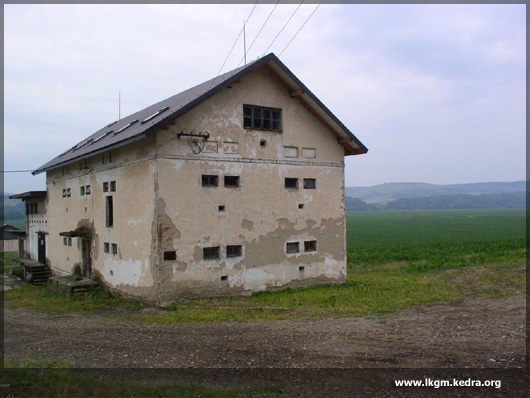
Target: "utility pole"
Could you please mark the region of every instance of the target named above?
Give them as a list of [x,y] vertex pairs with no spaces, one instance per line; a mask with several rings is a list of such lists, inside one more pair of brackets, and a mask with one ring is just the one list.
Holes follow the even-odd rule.
[[244,64],[246,65],[246,34],[245,27],[245,23],[243,20],[243,33],[244,41],[243,39],[244,45]]

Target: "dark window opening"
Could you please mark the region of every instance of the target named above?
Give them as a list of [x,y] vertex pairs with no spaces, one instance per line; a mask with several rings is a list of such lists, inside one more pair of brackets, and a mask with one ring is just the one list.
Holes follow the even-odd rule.
[[217,187],[218,185],[218,176],[216,175],[202,175],[202,186],[205,187]]
[[80,195],[83,196],[85,195],[85,188],[86,187],[82,186],[80,188]]
[[221,276],[221,281],[227,281],[228,280],[228,276],[224,275],[226,276]]
[[72,246],[72,238],[70,237],[68,237],[68,246]]
[[317,241],[315,240],[311,241],[305,241],[304,244],[304,251],[306,252],[310,252],[317,251]]
[[293,188],[297,189],[298,187],[298,179],[296,178],[285,178],[285,188]]
[[106,226],[108,227],[112,227],[113,225],[113,197],[111,196],[106,196]]
[[164,252],[163,256],[164,260],[176,260],[176,251],[174,250],[170,251],[164,251]]
[[103,192],[108,192],[109,188],[109,184],[108,182],[104,182],[103,185]]
[[267,141],[265,140],[267,139],[261,139],[260,141],[260,145],[264,147],[265,146],[266,146]]
[[305,271],[305,267],[303,266],[299,266],[299,272],[304,272]]
[[238,257],[242,255],[242,246],[240,245],[229,245],[226,247],[227,257]]
[[117,244],[113,243],[111,245],[112,253],[113,255],[117,255],[118,253],[118,248]]
[[299,204],[298,207],[299,209],[303,209],[304,208],[304,204]]
[[205,260],[218,259],[220,258],[220,248],[221,247],[218,246],[214,247],[207,247],[203,248],[203,259]]
[[66,190],[66,196],[69,197],[71,196],[71,190],[72,189],[68,188]]
[[299,242],[287,242],[286,245],[286,252],[289,253],[299,253]]
[[110,249],[110,245],[109,242],[104,242],[104,251],[105,253],[109,253]]
[[220,205],[219,207],[218,205],[218,210],[219,212],[223,212],[225,211],[225,207],[224,205]]
[[238,176],[224,176],[224,186],[227,187],[239,187],[240,185],[240,177]]
[[63,189],[62,192],[62,197],[66,197],[66,189]]
[[251,129],[259,129],[280,132],[282,127],[281,118],[281,109],[248,105],[243,105],[243,120],[244,128]]
[[63,243],[66,247],[67,243],[67,237],[63,237]]
[[85,188],[85,193],[86,195],[90,195],[91,192],[90,185],[87,185]]
[[116,192],[116,181],[110,181],[110,192]]
[[312,178],[304,178],[304,189],[316,189],[316,179]]

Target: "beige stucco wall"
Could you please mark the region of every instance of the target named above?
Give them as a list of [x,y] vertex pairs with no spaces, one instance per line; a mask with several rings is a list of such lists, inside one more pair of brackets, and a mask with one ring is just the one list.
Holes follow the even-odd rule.
[[[346,272],[344,231],[343,164],[343,148],[326,128],[265,69],[246,76],[241,83],[218,94],[181,118],[171,128],[157,132],[158,213],[163,225],[160,252],[176,249],[177,261],[161,261],[161,281],[160,302],[167,302],[181,296],[196,296],[226,294],[247,291],[257,291],[290,285],[337,282],[344,280]],[[283,115],[283,133],[243,129],[243,104],[281,108]],[[211,142],[201,154],[196,155],[189,149],[186,138],[176,138],[183,129],[209,132]],[[220,260],[202,260],[202,249],[209,246],[221,246]],[[201,174],[219,175],[219,187],[201,187]],[[223,175],[240,175],[241,188],[224,188]],[[243,245],[243,256],[226,258],[226,245]],[[301,254],[285,254],[285,243],[300,241]],[[302,253],[305,240],[317,240],[318,252]],[[299,188],[295,190],[284,188],[284,177],[299,178]],[[317,190],[302,189],[303,178],[316,178]],[[223,148],[226,141],[237,144],[239,154],[225,154]],[[284,146],[298,147],[298,158],[285,158]],[[301,158],[301,149],[316,148],[316,159]],[[219,212],[218,205],[225,205],[225,212]],[[265,148],[260,145],[261,138],[267,141]]]
[[[53,268],[68,273],[81,259],[81,240],[74,237],[72,247],[64,246],[60,232],[73,230],[80,225],[92,225],[95,232],[92,248],[92,268],[102,281],[117,291],[161,304],[183,297],[242,293],[282,287],[341,282],[346,274],[343,149],[329,131],[265,68],[245,76],[241,82],[219,93],[179,119],[172,125],[136,143],[112,151],[112,163],[102,162],[102,154],[88,160],[88,170],[83,162],[48,172],[48,257]],[[282,108],[283,133],[243,129],[243,104]],[[177,138],[183,129],[210,132],[210,138],[203,153],[195,154],[189,148],[187,138]],[[103,181],[117,181],[114,197],[114,227],[105,227],[105,194],[102,190]],[[203,247],[221,246],[221,259],[203,261]],[[219,175],[219,187],[206,188],[201,185],[201,174]],[[239,175],[241,185],[238,189],[223,187],[224,175]],[[226,258],[226,245],[242,245],[242,257]],[[285,244],[300,241],[301,253],[286,255]],[[284,188],[284,177],[299,178],[299,189]],[[103,252],[103,242],[118,243],[118,255]],[[305,240],[317,240],[317,252],[305,253],[303,248]],[[316,178],[316,190],[303,189],[303,178]],[[302,158],[302,148],[316,148],[316,158]],[[285,146],[298,148],[298,157],[286,157]],[[81,198],[78,187],[90,184],[91,194]],[[163,260],[163,252],[176,250],[177,260]],[[71,188],[71,198],[62,198],[63,188]],[[219,212],[219,205],[225,205],[225,212]],[[259,145],[264,138],[266,146]]]
[[[149,138],[112,151],[112,162],[109,163],[108,154],[96,156],[88,160],[88,169],[84,168],[84,161],[68,166],[68,174],[64,168],[49,172],[47,180],[48,198],[48,255],[51,266],[60,272],[71,273],[74,265],[81,263],[81,238],[72,238],[72,246],[64,245],[60,232],[75,230],[78,226],[87,225],[92,226],[94,233],[91,250],[93,272],[107,285],[128,294],[155,300],[155,272],[152,268],[151,255],[154,245],[151,232],[154,216],[154,138]],[[108,194],[113,196],[114,222],[113,227],[106,227],[106,207],[105,198]],[[116,255],[104,252],[104,242],[114,243],[118,245],[118,251]],[[116,181],[116,192],[103,192],[103,182]],[[91,195],[80,196],[80,185],[91,185]],[[71,188],[71,197],[62,198],[62,188]]]

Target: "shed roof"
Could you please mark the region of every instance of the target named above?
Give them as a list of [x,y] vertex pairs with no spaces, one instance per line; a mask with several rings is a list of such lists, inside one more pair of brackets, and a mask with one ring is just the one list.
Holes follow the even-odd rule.
[[110,149],[122,146],[146,137],[150,133],[171,123],[177,118],[232,84],[238,81],[253,70],[266,66],[289,87],[292,96],[297,98],[334,132],[339,142],[345,149],[345,155],[349,155],[366,153],[367,149],[343,123],[272,53],[243,66],[216,77],[114,122],[110,123],[82,141],[32,172],[34,175],[49,170],[101,153]]
[[41,198],[46,196],[47,192],[48,191],[28,191],[26,192],[9,196],[10,199],[20,199],[24,200],[34,198]]

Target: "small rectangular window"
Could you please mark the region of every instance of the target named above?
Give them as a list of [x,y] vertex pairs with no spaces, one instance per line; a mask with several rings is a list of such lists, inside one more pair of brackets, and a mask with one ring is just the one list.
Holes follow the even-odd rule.
[[66,197],[66,189],[63,189],[62,192],[62,197]]
[[312,252],[317,251],[317,241],[315,240],[311,240],[313,241],[305,241],[304,244],[304,251],[307,252]]
[[224,186],[227,187],[239,187],[240,185],[240,177],[238,176],[224,176]]
[[299,242],[287,242],[286,245],[286,252],[289,253],[299,253]]
[[205,260],[218,259],[220,258],[220,248],[221,247],[218,246],[214,247],[207,247],[203,248],[203,259]]
[[285,178],[285,188],[293,188],[297,189],[298,187],[298,179],[296,178]]
[[67,237],[63,237],[63,243],[66,247],[67,243],[68,245],[67,241]]
[[70,237],[68,237],[68,246],[72,246],[72,238]]
[[226,248],[226,253],[227,257],[238,257],[242,255],[242,246],[240,245],[228,245]]
[[86,185],[85,189],[85,193],[86,195],[90,195],[91,192],[90,185]]
[[313,159],[316,158],[316,149],[314,148],[302,148],[302,157],[307,158]]
[[202,179],[201,177],[203,187],[217,187],[218,185],[218,176],[216,175],[202,175]]
[[316,189],[316,179],[312,178],[304,178],[304,189]]
[[110,249],[110,245],[109,242],[104,242],[104,251],[105,253],[109,253]]
[[106,226],[109,227],[113,227],[113,197],[111,196],[106,196]]
[[66,195],[67,197],[71,197],[71,190],[72,189],[68,188],[66,190]]
[[228,280],[228,276],[226,274],[225,276],[221,276],[221,281],[227,281]]
[[113,255],[117,255],[118,253],[118,248],[117,244],[113,243],[111,245],[112,253]]
[[85,194],[85,186],[81,186],[80,189],[80,196],[84,196]]
[[218,205],[218,210],[219,212],[223,212],[225,211],[225,207],[224,205],[220,205],[219,207]]
[[176,251],[174,250],[170,251],[164,251],[163,258],[164,260],[168,261],[172,260],[176,260]]
[[109,188],[109,183],[107,182],[103,182],[103,192],[108,192]]
[[110,181],[110,192],[116,192],[116,181]]

